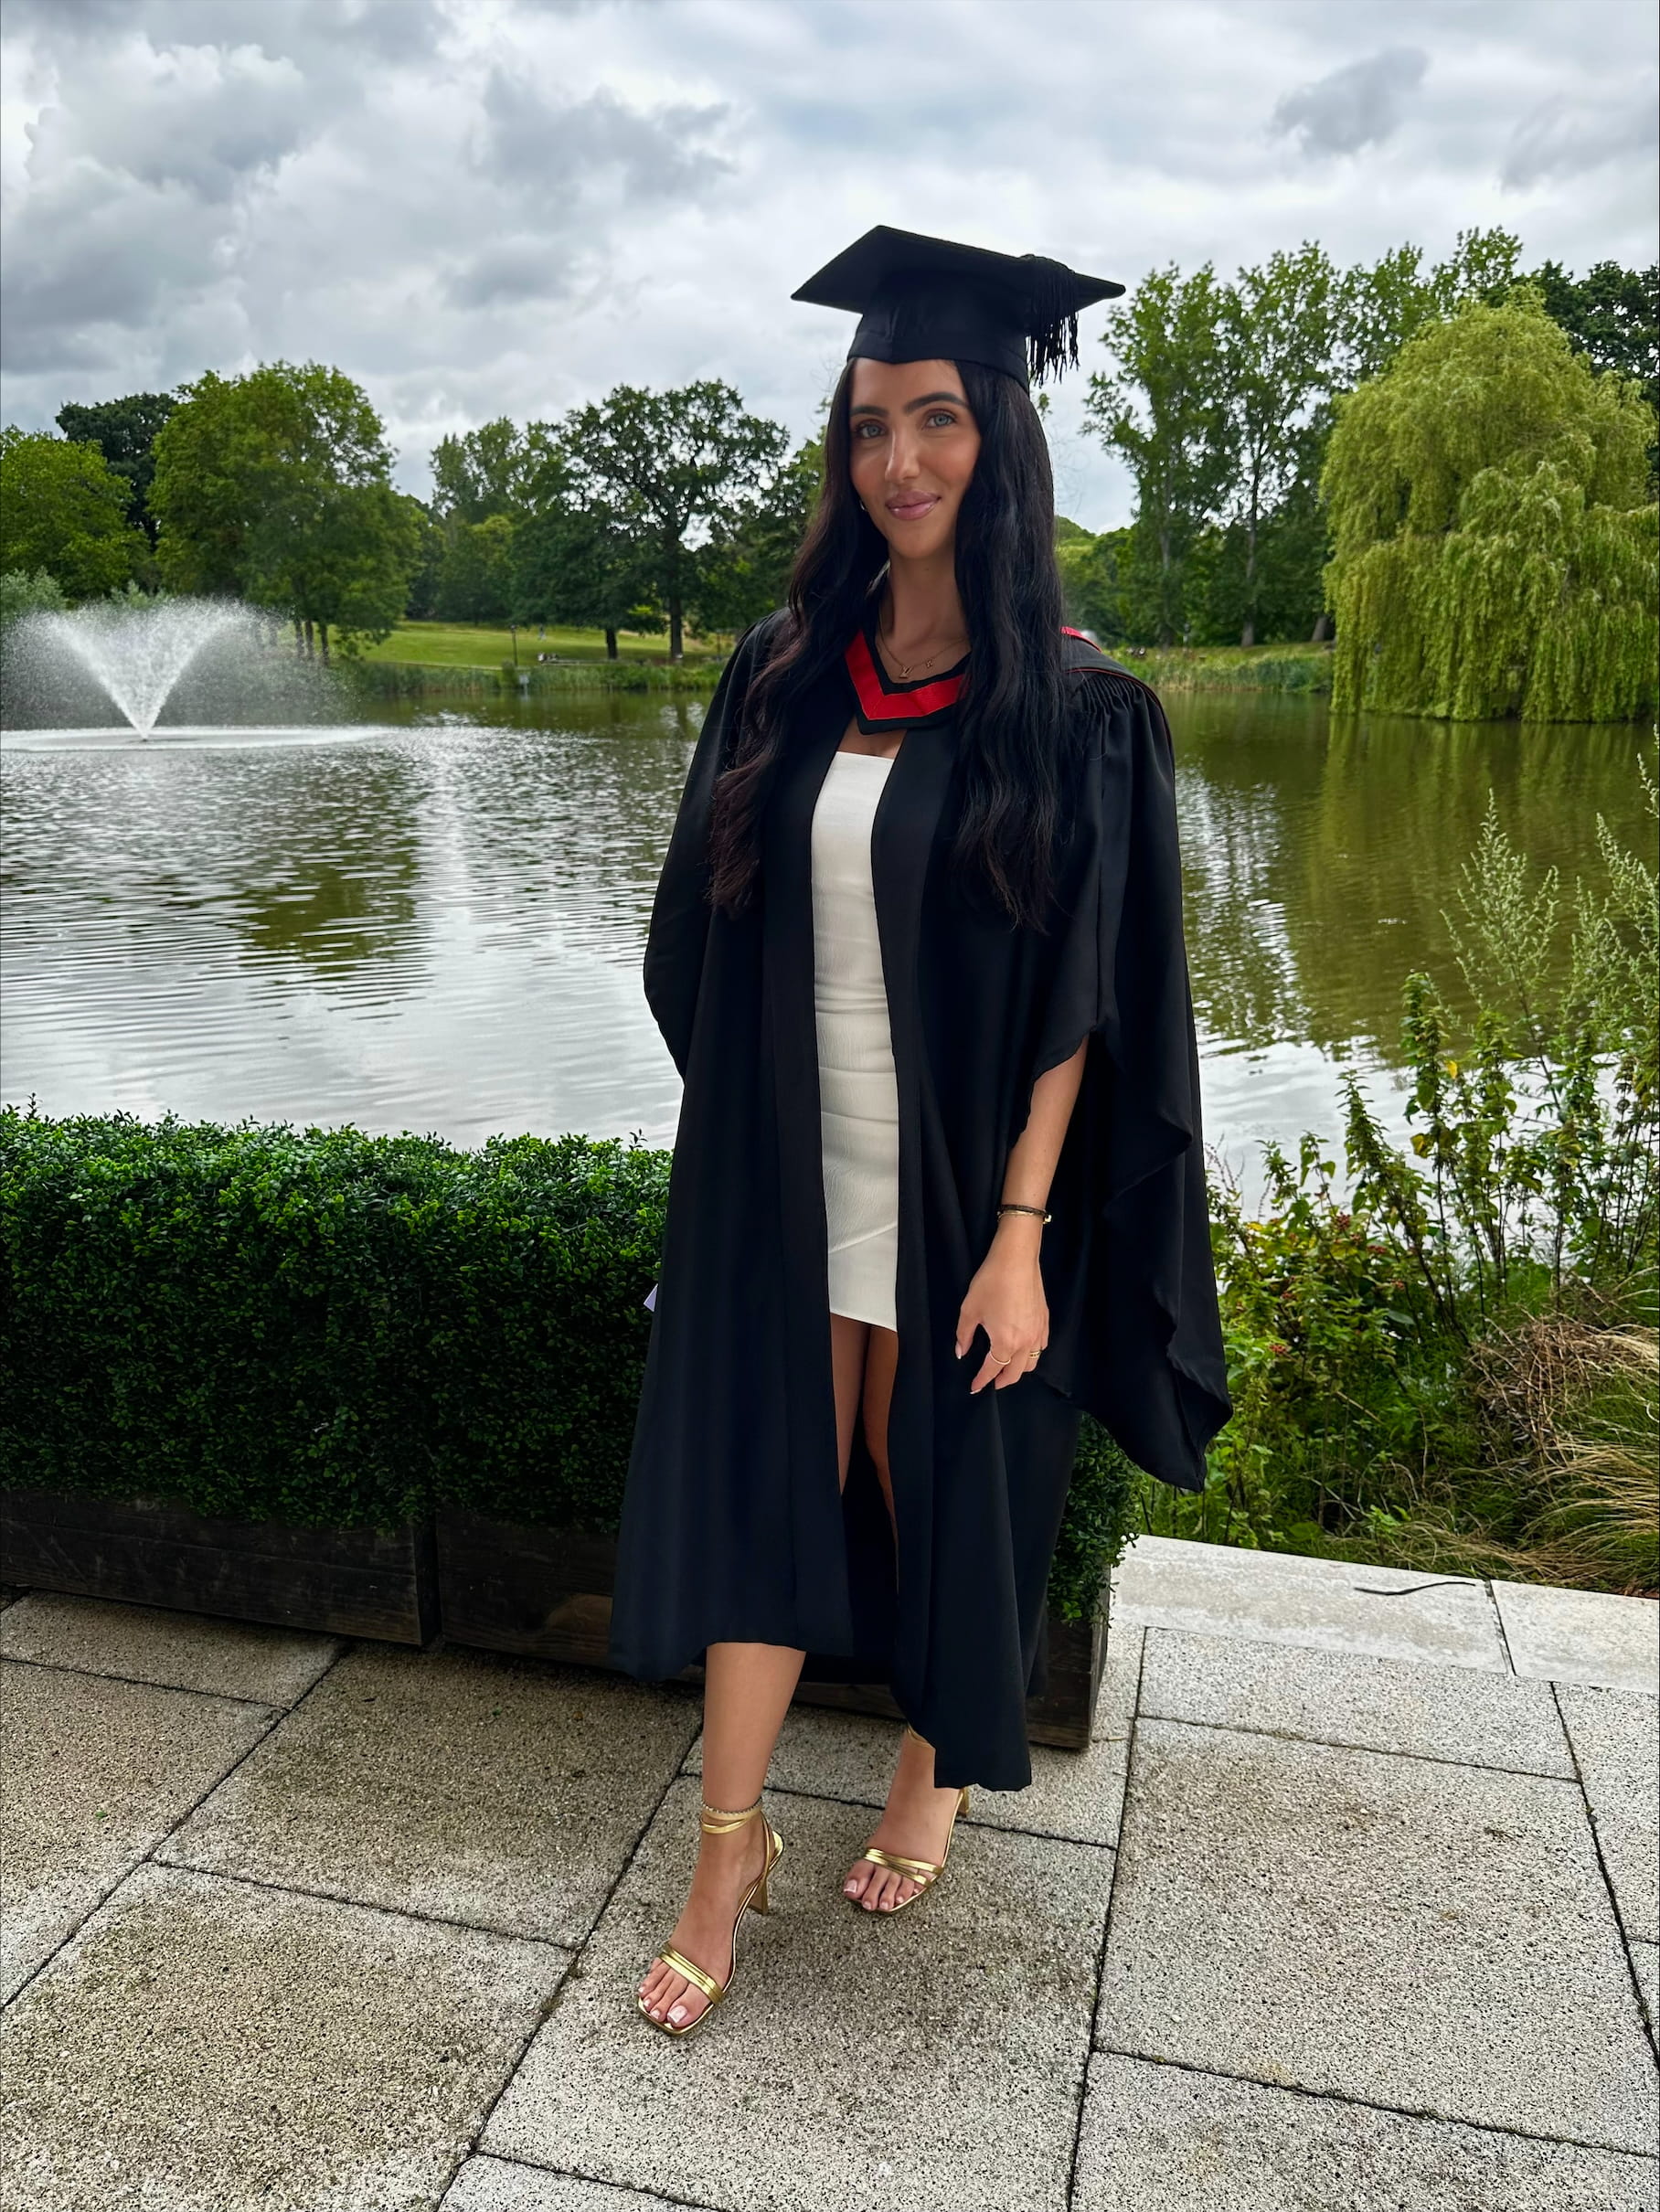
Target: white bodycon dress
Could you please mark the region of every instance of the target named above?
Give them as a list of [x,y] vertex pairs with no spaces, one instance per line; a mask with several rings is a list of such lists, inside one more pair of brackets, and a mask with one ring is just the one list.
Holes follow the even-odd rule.
[[839,750],[833,756],[814,809],[811,842],[815,1003],[831,1312],[895,1329],[898,1243],[898,1102],[888,1005],[875,907],[871,857],[872,826],[891,760]]

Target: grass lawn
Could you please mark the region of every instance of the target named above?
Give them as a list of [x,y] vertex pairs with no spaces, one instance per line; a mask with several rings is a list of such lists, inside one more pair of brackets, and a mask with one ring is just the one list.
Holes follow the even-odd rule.
[[[513,634],[504,627],[426,622],[402,622],[382,643],[364,648],[363,659],[496,669],[515,657]],[[543,636],[533,624],[517,633],[517,658],[521,665],[535,665],[537,651],[557,654],[562,660],[603,660],[606,656],[602,632],[549,626]],[[667,633],[654,635],[624,633],[619,634],[620,658],[667,661]],[[712,648],[687,638],[686,660],[707,658]]]

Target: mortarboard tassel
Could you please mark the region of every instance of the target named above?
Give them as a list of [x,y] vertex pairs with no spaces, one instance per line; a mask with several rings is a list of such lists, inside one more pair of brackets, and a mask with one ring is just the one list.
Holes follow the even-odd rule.
[[1078,368],[1078,315],[1072,306],[1077,282],[1065,262],[1050,261],[1040,254],[1022,254],[1031,271],[1026,284],[1032,314],[1026,346],[1031,359],[1031,383],[1038,385],[1067,369]]
[[1077,286],[1073,272],[1062,264],[1034,254],[1020,257],[1030,271],[1027,285],[1030,317],[1028,328],[1029,373],[1033,383],[1040,384],[1067,367],[1079,367],[1078,317],[1071,304]]

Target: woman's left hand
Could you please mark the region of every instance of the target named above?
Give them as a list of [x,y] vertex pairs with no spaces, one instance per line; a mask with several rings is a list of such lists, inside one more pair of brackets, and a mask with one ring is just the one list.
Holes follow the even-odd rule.
[[983,1328],[990,1340],[990,1350],[969,1388],[974,1394],[988,1383],[998,1388],[1008,1387],[1028,1373],[1048,1341],[1048,1311],[1043,1285],[1036,1237],[1009,1224],[1024,1221],[1024,1217],[1004,1216],[986,1258],[972,1280],[959,1314],[954,1343],[958,1358],[968,1355],[977,1328]]

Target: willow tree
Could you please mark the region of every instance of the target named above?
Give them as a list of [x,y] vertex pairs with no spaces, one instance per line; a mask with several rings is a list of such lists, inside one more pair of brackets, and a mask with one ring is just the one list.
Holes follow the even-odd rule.
[[1635,381],[1591,369],[1529,288],[1518,288],[1502,306],[1471,305],[1408,341],[1384,373],[1341,399],[1321,481],[1335,551],[1325,578],[1337,628],[1333,691],[1335,709],[1373,708],[1450,718],[1623,719],[1654,712],[1656,692],[1656,508],[1647,502],[1646,450],[1655,434],[1655,416]]

